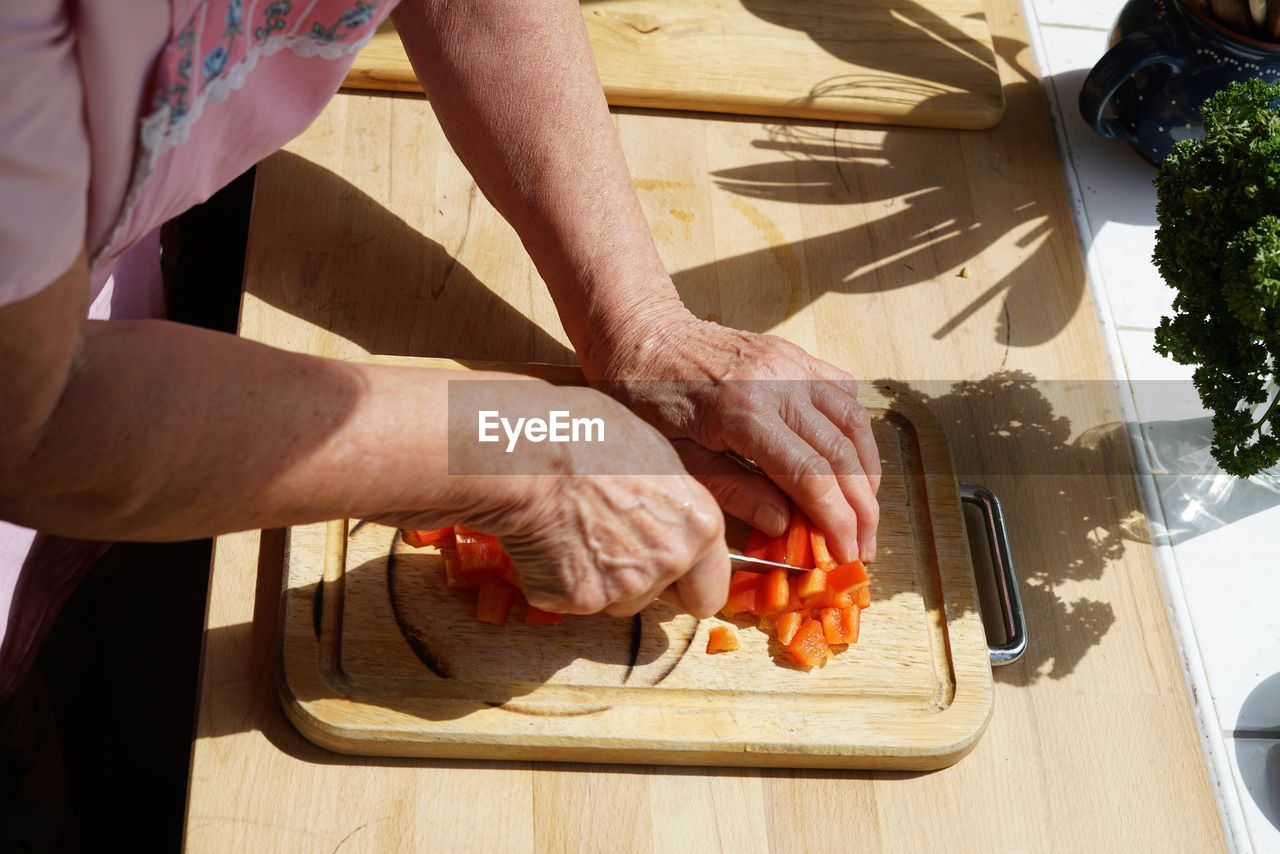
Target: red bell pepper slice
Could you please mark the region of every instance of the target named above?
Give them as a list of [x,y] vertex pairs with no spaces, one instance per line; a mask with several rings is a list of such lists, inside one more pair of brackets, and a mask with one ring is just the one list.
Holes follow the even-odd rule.
[[506,624],[512,607],[519,595],[519,591],[505,582],[495,579],[487,579],[480,584],[475,615],[477,621],[501,627]]
[[789,585],[790,593],[788,602],[784,609],[785,612],[791,612],[801,610],[804,606],[803,599],[799,594],[799,589],[804,580],[799,574],[790,574],[788,581]]
[[826,570],[834,569],[837,564],[828,547],[824,531],[810,527],[810,540],[815,568]]
[[791,523],[786,535],[786,547],[783,562],[793,566],[804,568],[810,568],[814,566],[809,523],[804,514],[797,508],[793,508],[791,514]]
[[860,632],[860,609],[855,606],[841,609],[841,631],[845,638],[845,642],[849,644],[857,644]]
[[775,569],[764,573],[756,592],[756,605],[755,610],[758,615],[773,615],[783,611],[790,600],[791,589],[788,580],[787,570]]

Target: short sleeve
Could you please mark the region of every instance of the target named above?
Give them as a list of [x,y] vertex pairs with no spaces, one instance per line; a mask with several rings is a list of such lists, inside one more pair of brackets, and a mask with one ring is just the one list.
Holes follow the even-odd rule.
[[83,91],[75,49],[75,37],[64,0],[25,0],[0,4],[0,78],[6,82],[0,89],[0,306],[31,296],[66,272],[85,243],[90,155],[84,117]]

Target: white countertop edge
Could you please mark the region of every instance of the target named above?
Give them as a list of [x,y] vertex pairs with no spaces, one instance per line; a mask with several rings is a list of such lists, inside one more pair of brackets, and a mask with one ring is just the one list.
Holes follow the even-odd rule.
[[[1251,844],[1225,738],[1218,722],[1202,658],[1172,548],[1167,544],[1153,544],[1158,575],[1190,699],[1228,847],[1234,851],[1251,852]],[[1071,162],[1069,142],[1061,119],[1064,109],[1053,86],[1044,84],[1049,72],[1043,59],[1046,54],[1036,10],[1031,0],[1023,0],[1022,7],[1042,90],[1048,104],[1079,244],[1084,255],[1087,280],[1125,422],[1131,426],[1140,423],[1124,363],[1106,281],[1094,252],[1086,250],[1080,235],[1090,232],[1081,187]],[[1136,470],[1142,508],[1147,518],[1167,530],[1146,447],[1139,429],[1127,429]],[[1073,102],[1064,108],[1077,109]]]

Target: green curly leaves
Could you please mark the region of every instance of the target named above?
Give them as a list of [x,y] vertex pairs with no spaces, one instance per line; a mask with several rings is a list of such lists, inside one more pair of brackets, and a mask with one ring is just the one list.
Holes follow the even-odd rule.
[[1156,180],[1159,224],[1154,261],[1164,279],[1177,290],[1173,317],[1164,318],[1156,334],[1156,350],[1182,363],[1198,365],[1193,378],[1204,405],[1214,411],[1215,439],[1211,451],[1225,472],[1246,477],[1280,462],[1280,408],[1269,396],[1269,384],[1280,369],[1280,108],[1280,86],[1252,80],[1231,85],[1202,104],[1206,139],[1180,142],[1166,159]]

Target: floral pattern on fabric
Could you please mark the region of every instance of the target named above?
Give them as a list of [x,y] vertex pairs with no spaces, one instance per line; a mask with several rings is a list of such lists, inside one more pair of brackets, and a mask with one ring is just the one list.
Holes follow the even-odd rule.
[[[131,214],[158,160],[169,151],[185,144],[208,105],[221,102],[243,87],[260,61],[286,50],[299,58],[349,62],[395,5],[397,0],[192,0],[185,7],[185,21],[179,16],[169,42],[157,60],[150,112],[143,116],[134,168],[124,206],[105,244],[94,255],[91,265],[129,241]],[[273,97],[289,97],[286,91]]]
[[277,0],[268,3],[262,10],[262,24],[255,29],[254,34],[256,39],[261,40],[283,30],[287,23],[287,17],[292,10],[291,0]]
[[350,33],[364,26],[372,19],[376,9],[377,3],[360,1],[342,13],[331,26],[326,27],[318,21],[313,23],[310,32],[312,37],[321,41],[331,42],[345,39]]

